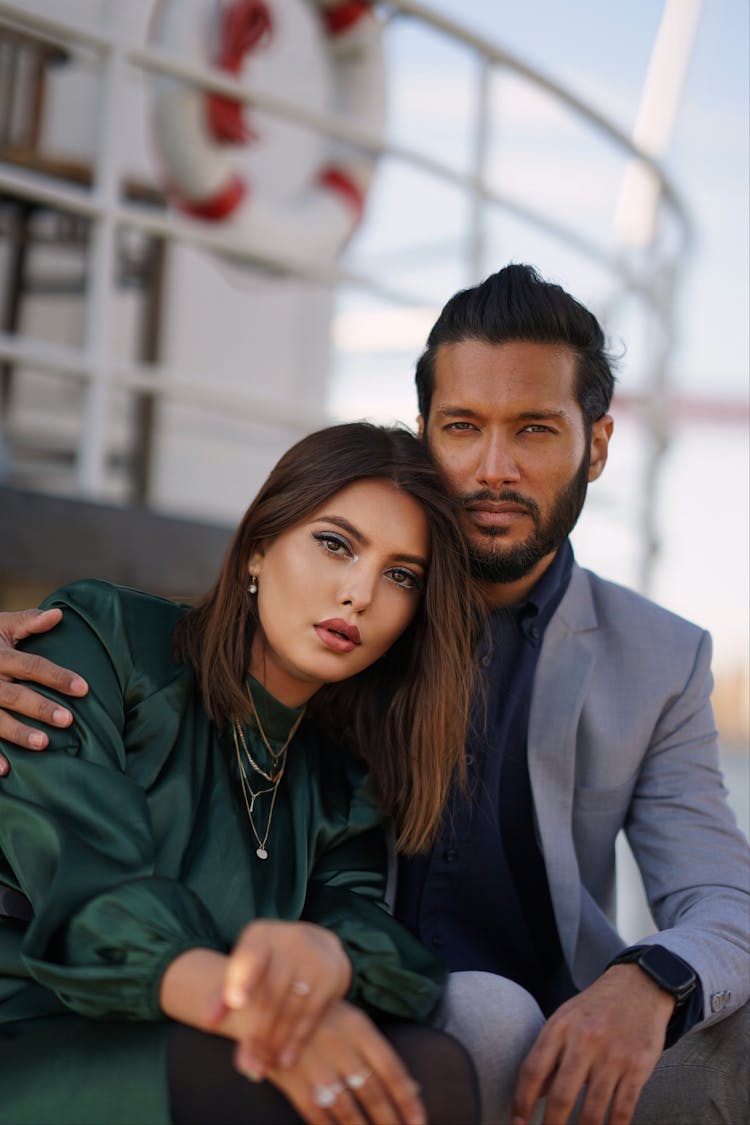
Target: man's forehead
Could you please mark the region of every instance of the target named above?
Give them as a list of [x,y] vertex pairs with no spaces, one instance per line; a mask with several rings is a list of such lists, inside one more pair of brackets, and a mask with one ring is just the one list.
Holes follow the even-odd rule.
[[510,341],[497,344],[471,339],[441,345],[436,349],[434,368],[433,408],[439,407],[441,400],[454,406],[466,406],[470,403],[509,397],[531,400],[528,409],[555,410],[577,398],[575,381],[577,361],[576,353],[564,344]]

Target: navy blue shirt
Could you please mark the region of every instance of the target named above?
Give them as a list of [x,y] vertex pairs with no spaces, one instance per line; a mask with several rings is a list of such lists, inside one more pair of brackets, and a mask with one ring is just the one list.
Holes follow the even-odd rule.
[[[543,857],[535,837],[535,821],[527,761],[527,734],[533,682],[544,633],[569,584],[573,563],[572,548],[567,541],[523,603],[491,612],[488,636],[479,651],[479,664],[485,671],[486,701],[473,709],[479,720],[467,743],[468,792],[453,793],[432,854],[400,860],[396,916],[445,961],[450,970],[484,970],[511,978],[532,994],[546,1015],[576,990],[565,964],[552,905]],[[670,1025],[671,1043],[701,1017],[702,997],[700,985]]]
[[[534,834],[534,819],[526,752],[529,713],[533,680],[546,626],[567,589],[573,562],[572,548],[566,542],[523,604],[490,613],[489,632],[478,658],[486,673],[486,722],[470,735],[467,751],[469,786],[467,794],[453,794],[438,840],[431,854],[400,862],[396,915],[454,970],[481,969],[512,978],[533,994],[545,1012],[555,1006],[548,989],[565,971],[543,859]],[[474,709],[481,721],[485,714],[481,704]],[[570,981],[568,995],[576,991]]]

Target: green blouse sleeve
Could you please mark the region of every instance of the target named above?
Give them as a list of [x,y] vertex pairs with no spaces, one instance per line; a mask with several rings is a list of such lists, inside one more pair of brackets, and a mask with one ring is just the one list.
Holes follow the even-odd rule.
[[74,666],[90,683],[89,695],[79,700],[60,699],[75,712],[74,726],[50,734],[51,752],[33,755],[3,744],[3,750],[12,761],[12,769],[0,788],[0,880],[20,890],[30,901],[35,912],[22,941],[21,960],[31,977],[55,993],[65,1006],[83,1015],[159,1019],[158,990],[165,967],[177,956],[190,947],[224,948],[212,920],[199,899],[187,887],[158,875],[144,791],[125,774],[126,691],[139,689],[119,600],[113,588],[97,583],[78,583],[48,600],[44,607],[59,606],[64,610],[63,622],[52,632],[25,646],[55,661]]
[[352,797],[348,813],[343,817],[340,837],[330,841],[314,867],[308,888],[305,917],[333,931],[338,935],[352,962],[353,976],[348,998],[370,1011],[413,1019],[427,1019],[441,998],[446,976],[446,968],[407,930],[389,914],[385,902],[387,856],[385,835],[381,817],[359,765],[352,762],[348,769],[352,783]]

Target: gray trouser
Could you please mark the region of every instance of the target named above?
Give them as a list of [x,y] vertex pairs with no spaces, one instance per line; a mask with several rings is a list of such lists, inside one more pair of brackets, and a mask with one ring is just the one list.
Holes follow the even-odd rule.
[[[638,1103],[632,1125],[750,1125],[750,1003],[726,1019],[705,1029],[697,1028],[663,1054]],[[511,1106],[518,1070],[544,1023],[544,1016],[531,996],[517,984],[499,976],[480,972],[451,973],[444,1001],[435,1018],[436,1025],[454,1035],[470,1051],[477,1069],[482,1101],[482,1125],[507,1125],[511,1120]],[[534,1121],[541,1120],[542,1107],[538,1106]]]

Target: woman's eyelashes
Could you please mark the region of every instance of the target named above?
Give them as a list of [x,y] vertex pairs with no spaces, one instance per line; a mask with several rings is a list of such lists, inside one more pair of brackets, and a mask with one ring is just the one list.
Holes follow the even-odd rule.
[[409,570],[399,567],[394,568],[390,568],[386,573],[389,579],[396,585],[403,589],[411,591],[421,592],[423,585],[423,580],[421,576]]
[[[352,545],[347,538],[338,532],[328,531],[317,531],[312,533],[314,538],[324,553],[337,558],[357,560],[357,556]],[[383,574],[396,586],[407,591],[421,592],[424,584],[424,577],[406,567],[389,567]]]
[[325,553],[337,556],[343,557],[356,558],[355,554],[351,544],[344,536],[338,533],[327,531],[313,532],[313,537],[319,544]]

